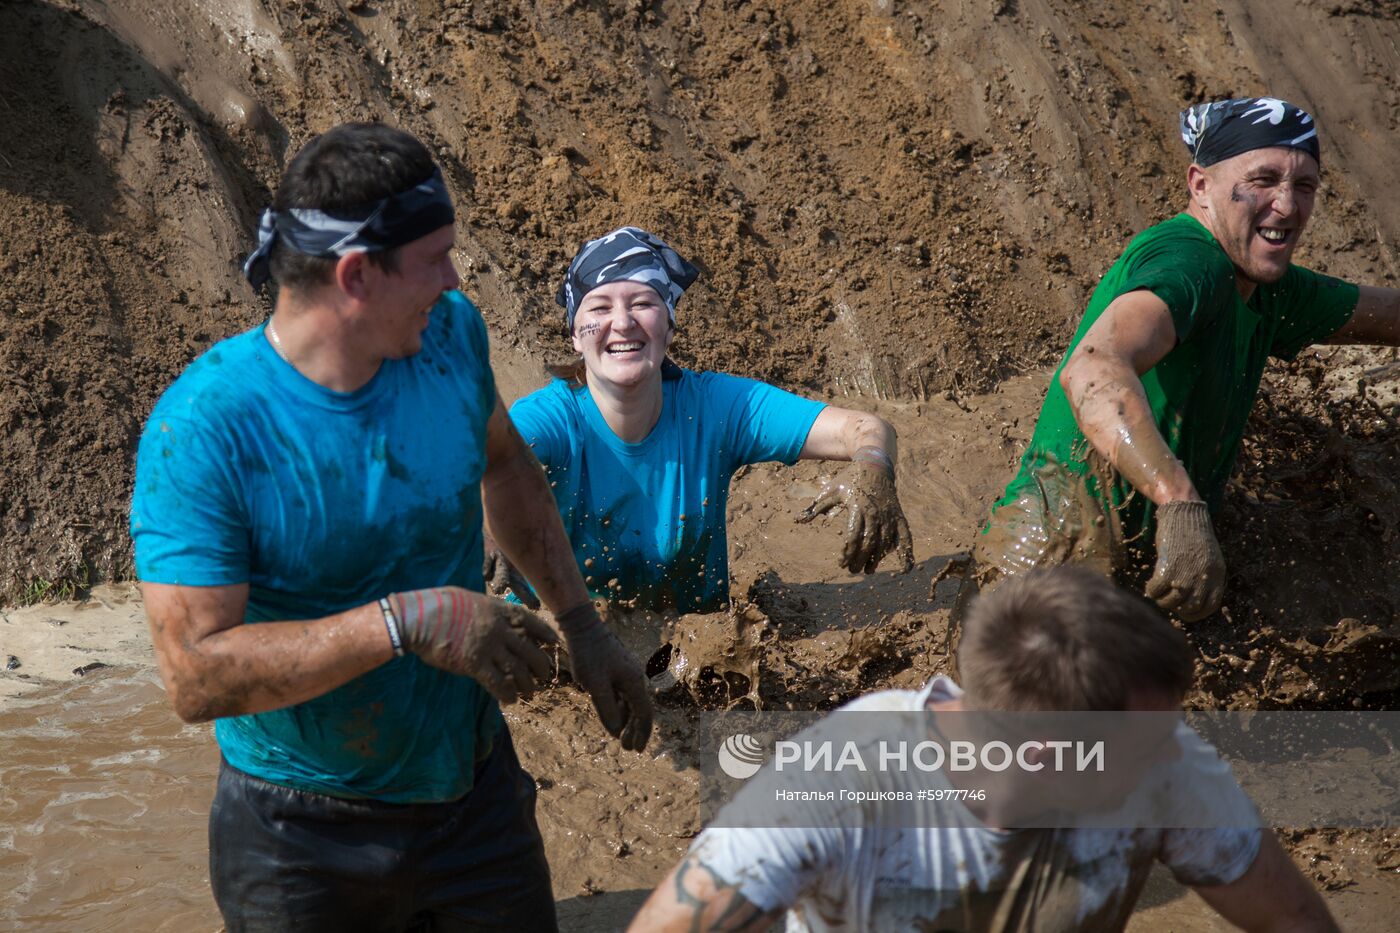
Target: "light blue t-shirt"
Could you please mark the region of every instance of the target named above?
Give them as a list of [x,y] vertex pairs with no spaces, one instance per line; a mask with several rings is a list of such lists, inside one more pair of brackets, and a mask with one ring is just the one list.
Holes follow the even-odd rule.
[[[392,592],[447,584],[482,591],[482,524],[479,485],[485,466],[485,428],[497,398],[483,319],[469,299],[453,291],[434,306],[419,354],[385,362],[368,384],[350,394],[331,391],[306,378],[275,354],[260,327],[218,343],[189,366],[158,401],[139,445],[131,522],[138,576],[142,581],[193,586],[250,584],[245,623],[322,617],[376,600]],[[276,711],[216,720],[215,733],[223,755],[235,768],[271,782],[335,796],[404,803],[457,800],[472,787],[474,763],[488,751],[502,721],[496,702],[473,679],[441,672],[411,655],[391,661],[318,698]]]
[[637,443],[623,442],[610,429],[588,390],[558,380],[516,402],[510,412],[516,426],[546,468],[579,566],[592,592],[609,598],[634,599],[640,608],[704,612],[723,608],[728,598],[726,510],[730,479],[738,466],[765,461],[795,462],[823,405],[763,383],[726,374],[681,370],[679,378],[664,380],[661,418],[646,438]]

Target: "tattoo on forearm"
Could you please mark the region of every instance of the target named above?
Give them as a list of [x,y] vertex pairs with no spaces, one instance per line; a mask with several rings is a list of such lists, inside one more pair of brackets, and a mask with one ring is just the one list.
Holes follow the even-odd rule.
[[[693,933],[725,933],[736,930],[741,930],[765,916],[765,912],[750,902],[739,893],[737,886],[729,882],[704,863],[693,857],[687,857],[677,869],[674,882],[677,903],[692,910],[690,928]],[[709,878],[715,893],[708,899],[702,900],[686,889],[686,879],[692,870],[703,871]],[[723,901],[728,901],[717,916],[707,921],[704,916],[706,909]]]

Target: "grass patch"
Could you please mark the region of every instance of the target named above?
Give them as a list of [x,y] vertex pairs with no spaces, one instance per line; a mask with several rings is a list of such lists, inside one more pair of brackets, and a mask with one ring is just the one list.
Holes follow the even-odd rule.
[[40,603],[72,600],[86,596],[92,585],[91,569],[85,564],[80,566],[71,574],[52,579],[40,578],[14,581],[4,594],[4,604],[13,606],[22,607]]

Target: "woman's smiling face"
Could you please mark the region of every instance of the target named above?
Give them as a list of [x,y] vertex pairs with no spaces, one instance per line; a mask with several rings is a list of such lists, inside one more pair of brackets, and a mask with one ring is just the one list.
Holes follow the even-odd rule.
[[668,309],[658,293],[649,285],[631,281],[616,281],[591,289],[580,302],[574,323],[573,346],[582,356],[590,376],[618,386],[628,387],[640,384],[659,373],[674,333]]

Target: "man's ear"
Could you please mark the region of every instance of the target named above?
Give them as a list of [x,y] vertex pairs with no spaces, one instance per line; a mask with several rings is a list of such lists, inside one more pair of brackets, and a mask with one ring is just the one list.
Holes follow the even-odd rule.
[[1212,179],[1207,169],[1193,162],[1188,169],[1187,183],[1189,195],[1192,201],[1200,210],[1208,210],[1208,193]]
[[372,286],[367,280],[368,275],[376,270],[371,269],[365,252],[355,251],[342,256],[336,261],[335,272],[335,280],[338,287],[347,296],[360,301],[367,301]]

